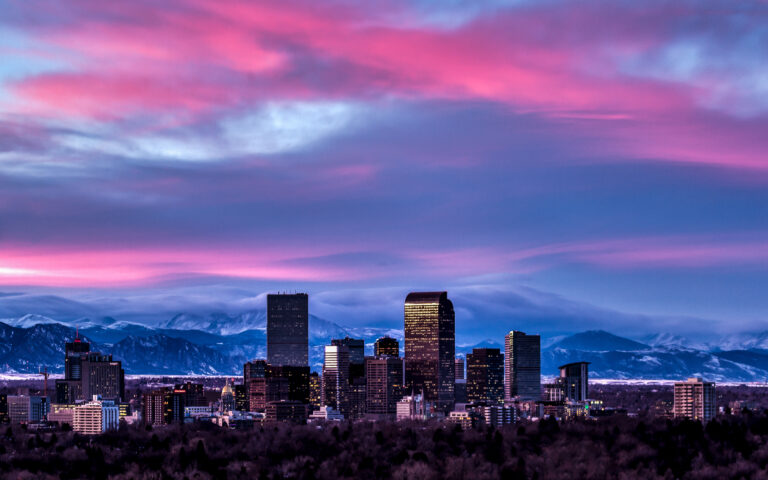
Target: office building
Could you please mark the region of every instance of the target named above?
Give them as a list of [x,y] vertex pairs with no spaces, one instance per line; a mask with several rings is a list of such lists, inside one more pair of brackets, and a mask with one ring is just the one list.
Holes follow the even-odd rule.
[[234,385],[235,405],[235,411],[245,412],[249,411],[249,401],[248,392],[245,385],[239,384]]
[[208,402],[205,397],[204,384],[193,383],[188,381],[188,382],[181,384],[175,384],[174,390],[182,391],[185,393],[184,406],[207,406]]
[[363,339],[354,339],[347,336],[343,339],[334,339],[330,342],[332,346],[343,346],[349,348],[349,374],[348,378],[349,386],[349,390],[347,410],[344,414],[346,418],[353,420],[361,418],[365,414],[366,404],[366,385],[364,349],[365,345]]
[[22,395],[10,395],[6,397],[7,405],[7,412],[9,421],[13,424],[40,422],[46,419],[48,403],[45,397]]
[[320,408],[322,404],[322,380],[320,375],[316,372],[311,372],[309,378],[310,394],[310,398],[309,402],[311,410],[316,410]]
[[475,348],[472,353],[467,355],[467,374],[466,385],[468,402],[473,403],[479,402],[487,404],[498,404],[504,402],[504,356],[499,349],[491,348]]
[[674,417],[684,417],[705,422],[714,418],[716,411],[716,407],[715,382],[706,382],[701,378],[690,378],[683,382],[677,382],[674,386],[674,402],[673,411]]
[[560,373],[559,382],[562,386],[564,399],[573,402],[585,402],[588,398],[588,366],[590,362],[574,362],[559,367]]
[[535,401],[541,399],[540,342],[540,335],[530,335],[517,331],[510,331],[505,338],[505,398],[510,399],[515,398],[526,401]]
[[487,425],[497,427],[501,427],[516,422],[516,411],[514,407],[501,405],[487,405],[480,409],[486,424]]
[[331,346],[325,346],[325,355],[322,376],[322,405],[326,406],[330,406],[338,410],[347,418],[349,414],[349,375],[350,367],[348,346],[329,345]]
[[456,357],[454,362],[455,368],[455,380],[466,380],[465,373],[465,362],[464,358]]
[[366,396],[366,413],[375,415],[394,416],[396,412],[397,403],[403,396],[403,362],[401,358],[392,356],[379,356],[365,358]]
[[163,401],[163,422],[166,424],[178,424],[183,423],[185,414],[187,391],[182,389],[164,390]]
[[308,405],[302,402],[281,400],[281,401],[267,402],[264,420],[268,422],[282,422],[305,423],[308,415]]
[[428,411],[423,395],[406,396],[396,403],[396,420],[426,420]]
[[82,396],[86,399],[92,398],[97,395],[104,399],[114,400],[118,402],[125,396],[124,389],[124,372],[120,361],[113,361],[112,355],[106,355],[96,352],[92,352],[82,355],[80,360],[82,376],[81,380],[82,384]]
[[308,294],[301,293],[299,294],[271,294],[267,296],[267,363],[276,366],[309,366],[308,353]]
[[383,356],[400,357],[399,344],[398,340],[387,336],[377,339],[374,345],[374,356],[379,357]]
[[267,364],[267,360],[253,360],[244,364],[244,372],[243,376],[244,384],[247,386],[251,378],[264,378]]
[[423,393],[425,402],[435,403],[438,409],[446,412],[452,409],[454,404],[455,360],[455,316],[452,303],[447,297],[447,292],[417,292],[408,294],[405,301],[404,310],[405,354],[405,372],[406,392]]
[[65,343],[65,375],[64,380],[81,380],[82,376],[81,365],[81,356],[86,353],[90,352],[90,344],[81,340],[78,333],[73,342],[69,342]]
[[104,433],[109,430],[117,430],[119,421],[119,407],[112,401],[104,400],[103,402],[98,396],[94,396],[93,400],[87,403],[76,406],[73,410],[73,419],[72,423],[73,431],[82,434],[91,435]]
[[163,389],[160,389],[149,392],[143,394],[143,402],[142,417],[144,422],[149,425],[161,425],[165,424],[165,403],[164,405],[167,390]]
[[[270,392],[277,392],[278,398],[267,399],[267,401],[285,400],[296,401],[303,403],[308,404],[310,400],[310,388],[309,386],[310,366],[277,366],[268,364],[265,369],[265,376],[268,385],[277,385],[277,388],[268,389],[267,394],[270,395]],[[287,386],[287,390],[282,386],[280,379],[284,380]]]
[[456,380],[454,384],[454,393],[455,405],[468,403],[467,390],[467,382],[465,378],[460,380]]

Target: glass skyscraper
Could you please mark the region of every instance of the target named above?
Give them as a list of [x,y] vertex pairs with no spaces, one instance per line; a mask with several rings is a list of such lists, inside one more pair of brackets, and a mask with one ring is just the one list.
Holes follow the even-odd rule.
[[268,294],[267,299],[267,363],[274,366],[309,366],[308,351],[308,295],[304,293],[297,294]]
[[466,359],[467,367],[467,376],[466,380],[467,398],[468,402],[481,402],[490,405],[503,403],[505,391],[504,386],[504,356],[499,349],[491,348],[475,348],[472,353],[467,355]]
[[541,400],[540,345],[540,335],[530,335],[517,331],[510,331],[505,338],[505,397],[509,399],[516,397],[522,400]]
[[405,353],[405,369],[406,393],[423,393],[426,402],[436,402],[438,409],[451,410],[454,404],[455,359],[455,315],[452,303],[447,297],[447,292],[416,292],[408,294],[404,307]]

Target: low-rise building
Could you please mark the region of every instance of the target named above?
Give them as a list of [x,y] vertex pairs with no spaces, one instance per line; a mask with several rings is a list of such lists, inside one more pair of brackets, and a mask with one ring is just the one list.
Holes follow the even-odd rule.
[[93,400],[89,402],[75,407],[73,413],[73,430],[78,433],[91,435],[104,433],[109,430],[117,429],[119,424],[119,408],[113,401],[103,400],[98,396],[94,395]]

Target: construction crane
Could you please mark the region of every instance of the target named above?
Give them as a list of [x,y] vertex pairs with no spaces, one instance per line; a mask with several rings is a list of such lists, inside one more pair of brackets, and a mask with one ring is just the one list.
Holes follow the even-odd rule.
[[47,399],[48,393],[47,395],[48,389],[48,383],[49,373],[47,369],[47,367],[39,367],[39,371],[38,374],[44,377],[44,387],[43,391],[44,397],[46,397]]

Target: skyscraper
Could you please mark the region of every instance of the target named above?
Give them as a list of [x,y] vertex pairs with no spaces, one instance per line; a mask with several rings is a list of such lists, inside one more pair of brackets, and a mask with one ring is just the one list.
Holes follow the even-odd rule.
[[378,357],[381,356],[386,356],[399,357],[399,343],[397,339],[386,336],[384,337],[378,338],[374,345],[374,356]]
[[489,348],[475,348],[472,353],[467,355],[467,375],[466,384],[468,402],[482,402],[489,405],[502,403],[504,399],[504,356],[499,349]]
[[715,393],[715,383],[711,382],[704,382],[702,378],[690,378],[683,382],[677,382],[674,386],[674,401],[673,412],[675,417],[684,417],[705,422],[712,419],[715,415],[716,408],[715,403],[716,398]]
[[333,407],[340,411],[346,418],[349,414],[349,348],[345,346],[330,345],[325,347],[325,356],[323,368],[322,379],[323,386],[322,391],[322,404]]
[[540,400],[541,396],[540,349],[540,335],[530,335],[517,331],[510,331],[505,338],[505,395],[508,399],[517,397],[523,400]]
[[346,418],[351,419],[361,418],[365,413],[366,405],[366,386],[365,363],[364,349],[365,343],[363,339],[354,339],[347,336],[343,339],[332,339],[331,344],[335,346],[346,346],[349,350],[348,400],[348,411],[345,415]]
[[403,396],[403,361],[400,357],[385,356],[369,357],[365,358],[366,396],[366,412],[370,414],[394,416],[396,412],[397,403]]
[[407,295],[404,307],[405,353],[405,370],[406,392],[423,393],[425,401],[437,403],[438,408],[446,411],[452,409],[454,404],[455,360],[455,316],[452,303],[447,297],[447,292],[414,292]]
[[576,402],[581,402],[588,399],[588,366],[590,362],[577,362],[559,366],[560,376],[557,382],[562,386],[564,399]]
[[94,395],[98,395],[105,399],[114,400],[118,402],[125,397],[124,388],[124,372],[120,361],[114,361],[111,355],[103,355],[97,352],[91,352],[86,354],[82,354],[80,362],[82,373],[82,396],[86,399],[91,399]]
[[465,380],[465,362],[464,358],[456,357],[454,362],[455,366],[455,380]]
[[267,363],[277,366],[309,366],[308,355],[308,295],[304,293],[297,294],[268,294],[267,299]]

